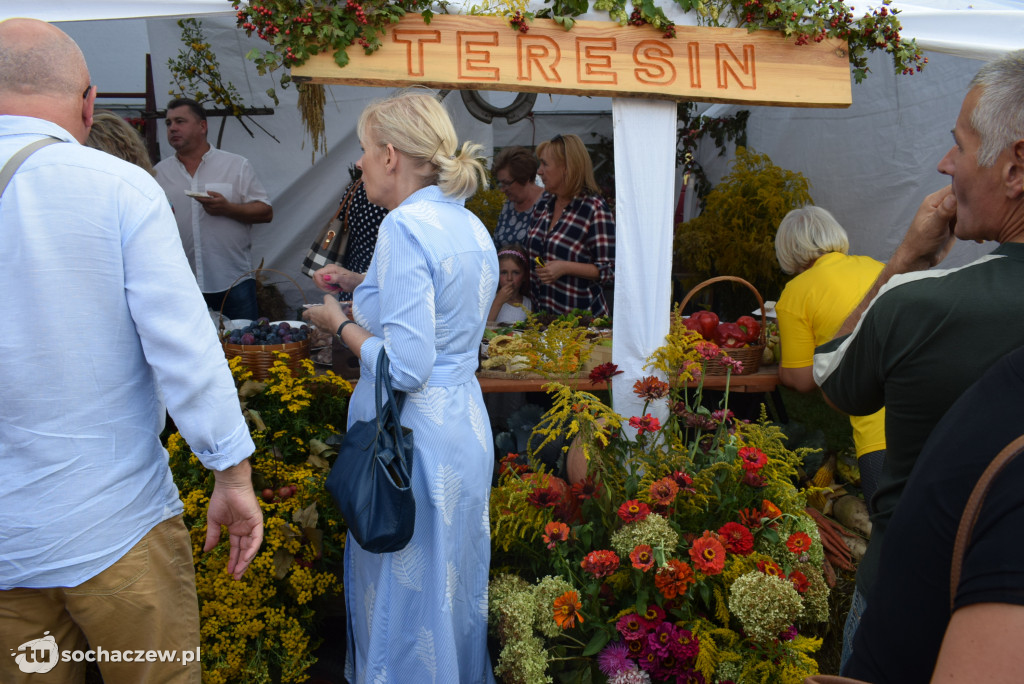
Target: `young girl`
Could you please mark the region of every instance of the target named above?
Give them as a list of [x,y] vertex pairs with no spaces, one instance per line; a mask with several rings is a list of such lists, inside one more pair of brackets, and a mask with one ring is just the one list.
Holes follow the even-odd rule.
[[526,319],[527,315],[532,309],[530,298],[523,295],[529,284],[529,271],[524,248],[517,244],[502,246],[498,251],[499,267],[500,271],[498,289],[488,317],[488,323],[512,323]]

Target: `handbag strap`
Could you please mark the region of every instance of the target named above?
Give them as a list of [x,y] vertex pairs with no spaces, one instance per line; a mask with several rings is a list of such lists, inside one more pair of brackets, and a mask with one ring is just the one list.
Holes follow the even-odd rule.
[[2,195],[13,176],[24,161],[36,151],[46,146],[64,141],[51,135],[34,141],[30,143],[22,148],[12,156],[0,171],[0,195]]
[[348,220],[349,210],[352,205],[360,187],[362,186],[362,178],[359,178],[351,184],[340,204],[338,212],[334,218],[338,218],[344,210],[344,214],[342,226],[346,233],[348,230]]
[[964,557],[983,502],[994,480],[1010,461],[1024,450],[1024,435],[1020,435],[1001,450],[985,469],[971,493],[959,523],[954,544],[950,582],[950,614],[954,609],[954,602],[960,579]]
[[399,451],[400,456],[407,461],[401,439],[400,410],[404,393],[399,392],[397,401],[391,382],[389,370],[389,360],[385,351],[382,347],[378,356],[376,369],[375,400],[378,430],[387,429],[389,421],[394,430],[396,439],[396,447]]

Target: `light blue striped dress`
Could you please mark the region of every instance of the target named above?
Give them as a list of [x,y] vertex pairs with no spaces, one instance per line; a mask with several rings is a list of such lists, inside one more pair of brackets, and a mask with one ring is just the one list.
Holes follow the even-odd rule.
[[374,417],[374,371],[380,348],[387,348],[394,389],[407,392],[401,423],[414,431],[413,485],[417,511],[414,537],[404,550],[390,554],[368,554],[350,537],[347,543],[344,578],[348,621],[347,679],[353,684],[476,683],[494,681],[486,644],[487,585],[490,550],[488,506],[493,465],[493,444],[488,417],[474,373],[486,318],[497,287],[498,262],[492,240],[481,222],[458,201],[444,195],[436,185],[415,192],[387,216],[380,227],[375,253],[364,282],[354,291],[354,319],[374,335],[361,346],[361,377],[351,398],[348,423]]

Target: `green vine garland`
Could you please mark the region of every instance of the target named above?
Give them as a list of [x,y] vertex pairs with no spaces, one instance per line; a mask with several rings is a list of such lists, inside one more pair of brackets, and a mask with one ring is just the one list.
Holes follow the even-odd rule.
[[[348,62],[347,48],[356,43],[369,55],[381,46],[381,38],[387,27],[409,12],[419,12],[428,24],[434,13],[432,6],[446,12],[447,3],[425,0],[259,0],[232,0],[239,28],[268,42],[273,49],[260,53],[257,49],[249,53],[261,73],[299,65],[320,52],[333,51],[336,63],[343,68]],[[778,30],[800,45],[835,37],[847,40],[854,79],[859,83],[867,74],[868,53],[880,50],[889,53],[897,72],[907,74],[920,71],[927,61],[915,41],[901,38],[898,10],[890,7],[891,0],[855,19],[852,7],[839,0],[673,0],[686,12],[694,13],[700,26],[736,26],[756,30]],[[552,18],[569,30],[577,17],[591,9],[591,0],[548,0],[550,6],[535,14],[526,11],[526,2],[514,0],[471,7],[471,13],[506,15],[513,30],[526,31],[533,16]],[[628,14],[625,0],[593,0],[593,10],[604,11],[621,25],[649,25],[667,37],[674,36],[674,26],[654,0],[640,0]]]
[[[247,54],[261,75],[283,68],[300,65],[321,52],[332,52],[336,63],[343,68],[349,61],[347,49],[355,43],[369,55],[381,47],[381,38],[388,26],[400,20],[406,13],[419,12],[428,24],[436,10],[446,12],[447,1],[409,0],[232,0],[239,27],[271,44],[271,50],[254,49]],[[890,55],[896,72],[908,75],[921,70],[928,61],[914,40],[903,40],[897,9],[890,8],[891,0],[855,19],[854,8],[839,0],[674,0],[683,10],[696,15],[697,25],[745,27],[751,30],[778,30],[799,46],[833,37],[847,40],[854,81],[861,82],[868,74],[868,53],[882,50]],[[534,17],[550,18],[569,30],[577,17],[591,9],[591,0],[545,0],[551,5],[536,13],[526,11],[528,0],[484,0],[482,5],[470,7],[469,13],[506,16],[511,30],[527,32]],[[621,25],[650,26],[667,38],[675,37],[675,27],[653,0],[633,0],[633,10],[627,14],[626,0],[593,0],[592,9],[605,12]],[[279,78],[282,88],[290,84],[291,76],[286,73]],[[270,88],[267,93],[277,103],[276,93]]]

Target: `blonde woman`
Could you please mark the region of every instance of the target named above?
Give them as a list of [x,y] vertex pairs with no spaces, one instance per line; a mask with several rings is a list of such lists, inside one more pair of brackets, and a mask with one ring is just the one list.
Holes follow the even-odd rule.
[[91,147],[128,161],[142,168],[152,175],[154,174],[153,166],[140,133],[120,116],[108,110],[95,111],[91,129],[85,144]]
[[612,285],[614,278],[615,231],[614,216],[602,197],[595,181],[591,159],[580,138],[574,135],[558,135],[537,147],[537,155],[540,160],[538,172],[544,183],[545,193],[536,205],[525,245],[533,268],[532,287],[535,310],[561,315],[576,309],[588,310],[600,317],[609,313],[602,287]]
[[[361,116],[357,130],[364,152],[359,164],[369,201],[390,210],[380,227],[376,250],[364,279],[354,289],[353,322],[329,294],[323,306],[307,309],[307,318],[321,329],[334,331],[361,360],[361,378],[350,401],[348,423],[373,418],[376,360],[382,349],[388,353],[393,388],[406,393],[400,422],[414,431],[413,486],[416,502],[415,533],[408,546],[397,553],[367,553],[350,536],[346,544],[344,580],[349,638],[345,672],[349,681],[478,683],[494,681],[486,645],[487,587],[490,547],[488,512],[494,446],[480,388],[475,377],[479,344],[498,281],[498,260],[488,231],[463,203],[486,177],[475,144],[459,145],[448,114],[430,93],[415,89],[370,104]],[[328,266],[317,273],[345,286],[340,267]]]

